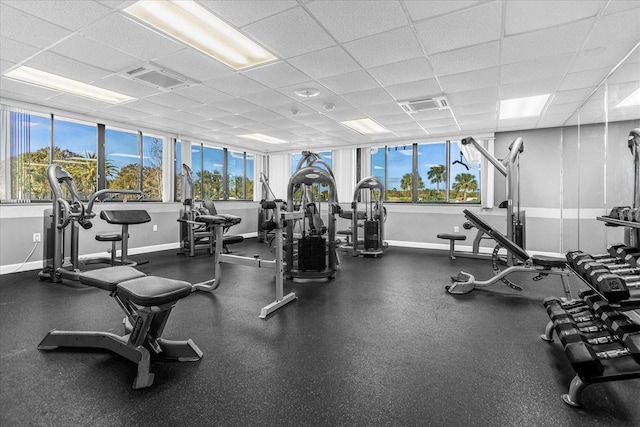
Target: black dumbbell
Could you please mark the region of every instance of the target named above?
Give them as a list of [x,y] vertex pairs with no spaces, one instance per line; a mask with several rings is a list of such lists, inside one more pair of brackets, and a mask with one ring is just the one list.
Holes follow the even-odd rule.
[[625,245],[610,245],[608,248],[608,253],[613,257],[623,257],[627,254],[637,254],[640,250],[636,247]]
[[570,318],[561,318],[553,321],[553,327],[557,334],[559,335],[562,331],[570,329],[576,329],[583,333],[610,332],[606,326],[600,322],[591,322],[586,325],[578,326],[577,323]]
[[613,336],[610,334],[589,338],[588,338],[576,328],[568,328],[561,331],[558,336],[564,348],[565,347],[570,344],[578,342],[583,342],[592,345],[597,345],[615,342],[618,341],[617,337]]
[[602,375],[604,371],[604,367],[601,362],[601,359],[613,359],[628,356],[632,356],[637,363],[640,359],[640,334],[629,335],[622,341],[623,347],[611,350],[596,352],[593,348],[591,344],[580,341],[568,344],[565,348],[565,352],[576,373],[583,377],[593,377]]
[[611,274],[603,274],[595,277],[595,282],[594,284],[600,293],[610,302],[619,302],[630,298],[630,294],[629,289],[624,280],[619,275]]

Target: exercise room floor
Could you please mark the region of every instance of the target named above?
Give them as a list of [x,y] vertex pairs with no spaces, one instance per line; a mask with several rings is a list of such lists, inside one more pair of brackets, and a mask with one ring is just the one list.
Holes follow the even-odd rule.
[[[136,425],[197,426],[421,425],[445,426],[640,426],[640,379],[591,385],[583,393],[583,409],[570,408],[560,400],[574,375],[559,342],[545,343],[538,337],[549,320],[542,305],[543,298],[562,295],[559,276],[533,283],[529,274],[516,276],[526,289],[519,293],[500,284],[462,296],[451,296],[443,288],[461,268],[483,280],[491,275],[490,262],[460,258],[449,261],[446,252],[391,247],[382,258],[354,258],[342,252],[336,279],[325,283],[285,283],[285,292],[295,291],[299,299],[263,320],[257,317],[261,308],[274,300],[274,275],[271,270],[223,264],[223,282],[213,293],[196,292],[177,303],[162,337],[173,339],[192,339],[205,354],[201,361],[188,363],[152,362],[155,381],[151,388],[132,390],[136,365],[105,350],[73,350],[37,351],[37,345],[50,329],[122,331],[122,311],[104,290],[77,285],[39,282],[36,271],[1,276],[0,294],[0,424],[4,426],[43,425],[132,426]],[[150,263],[137,267],[148,274],[197,282],[213,276],[212,257],[202,253],[191,259],[168,251],[149,254]],[[267,246],[252,239],[232,247],[233,254],[272,258]],[[581,283],[574,277],[571,283],[576,295]]]

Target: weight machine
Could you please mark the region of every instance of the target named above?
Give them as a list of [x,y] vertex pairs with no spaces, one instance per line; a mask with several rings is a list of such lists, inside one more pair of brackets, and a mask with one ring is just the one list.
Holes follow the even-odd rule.
[[[94,203],[109,194],[131,194],[142,195],[142,191],[134,190],[114,190],[106,189],[98,191],[92,194],[86,206],[82,201],[80,196],[71,176],[61,165],[52,164],[47,167],[47,176],[52,192],[52,208],[44,210],[43,233],[43,268],[39,273],[39,279],[59,282],[63,279],[78,280],[79,268],[79,227],[90,229],[93,225],[91,221],[95,216],[93,209]],[[126,234],[122,234],[123,254],[122,261],[126,263]],[[71,198],[66,199],[63,185]],[[67,260],[65,253],[69,255]]]
[[[284,277],[283,256],[283,230],[286,224],[303,217],[303,212],[282,212],[284,202],[280,200],[261,202],[261,209],[266,210],[271,210],[273,213],[269,219],[261,224],[261,228],[266,231],[273,231],[275,235],[275,260],[263,260],[257,256],[249,257],[227,254],[223,252],[222,245],[216,245],[214,255],[214,277],[206,281],[194,284],[191,291],[201,291],[212,292],[222,283],[222,270],[220,264],[225,263],[251,266],[259,268],[274,268],[276,280],[276,298],[274,302],[262,308],[259,318],[265,318],[271,313],[297,298],[294,292],[284,295],[283,290]],[[225,216],[213,215],[204,215],[200,218],[214,229],[216,241],[222,241],[224,229],[227,223]]]
[[[330,279],[334,277],[337,263],[336,242],[335,237],[336,233],[335,216],[340,210],[337,200],[337,194],[335,182],[331,172],[316,166],[307,166],[297,170],[290,179],[287,192],[287,211],[292,212],[298,210],[304,213],[303,217],[297,221],[288,221],[286,236],[286,256],[285,275],[289,278],[301,280],[308,279]],[[322,219],[321,203],[316,201],[313,191],[313,184],[324,185],[328,187],[327,226]],[[315,159],[312,163],[325,164],[322,160]],[[299,226],[298,234],[294,236],[294,226]],[[295,194],[299,194],[300,200],[294,200]],[[299,162],[299,166],[303,165],[304,158]]]
[[[521,248],[526,248],[525,217],[525,211],[521,210],[520,205],[520,186],[519,165],[520,155],[524,150],[524,140],[520,137],[516,138],[509,146],[508,156],[501,160],[495,157],[490,153],[477,141],[472,136],[461,140],[462,147],[472,146],[492,164],[506,179],[506,200],[499,205],[500,208],[506,208],[507,212],[506,218],[507,222],[507,238]],[[479,252],[481,240],[489,236],[481,229],[479,228],[473,243],[473,252],[468,254],[465,253],[455,252],[455,256],[466,256],[484,258]],[[466,229],[477,228],[473,222],[466,221],[462,228]],[[508,265],[513,265],[514,259],[513,254],[508,251],[507,262]]]
[[[384,186],[380,180],[375,176],[371,176],[362,179],[356,186],[354,192],[352,201],[351,222],[352,252],[354,257],[361,255],[379,256],[383,254],[387,245],[384,241],[384,223],[386,220],[386,211],[383,205]],[[363,228],[363,239],[358,239],[359,228]],[[364,204],[365,208],[363,211],[359,210],[359,204]]]

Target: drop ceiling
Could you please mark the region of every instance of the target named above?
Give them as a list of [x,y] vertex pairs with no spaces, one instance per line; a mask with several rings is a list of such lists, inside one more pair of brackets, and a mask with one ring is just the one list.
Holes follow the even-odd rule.
[[[624,58],[633,52],[617,70],[615,84],[629,92],[640,85],[640,47],[640,2],[635,0],[509,1],[394,0],[358,1],[291,0],[235,1],[198,0],[200,4],[275,54],[278,61],[238,72],[178,41],[146,27],[122,12],[134,1],[108,0],[0,0],[0,70],[3,74],[23,64],[136,97],[132,102],[112,105],[14,81],[3,76],[0,81],[0,96],[5,104],[24,103],[134,128],[154,129],[189,140],[207,142],[264,153],[308,149],[320,151],[339,147],[392,144],[576,124],[575,112]],[[540,117],[498,121],[499,100],[551,93],[550,99]],[[127,72],[146,63],[189,79],[189,85],[167,91],[124,76]],[[406,113],[397,102],[445,96],[450,109]],[[369,117],[392,132],[365,137],[343,126],[339,122]],[[260,133],[288,142],[276,145],[247,140],[239,135]],[[301,99],[294,91],[305,88],[319,89],[319,96]],[[591,114],[591,121],[603,120],[602,114]],[[631,111],[632,118],[640,118],[640,111]]]

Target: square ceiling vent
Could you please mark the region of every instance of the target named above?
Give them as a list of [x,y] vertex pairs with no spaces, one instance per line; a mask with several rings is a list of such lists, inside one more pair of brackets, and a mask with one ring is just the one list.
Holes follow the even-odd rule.
[[409,113],[413,113],[423,111],[440,109],[449,108],[448,100],[444,97],[437,97],[424,99],[404,101],[398,103],[405,112]]
[[126,70],[119,74],[129,79],[152,86],[163,91],[171,91],[180,88],[189,87],[198,83],[175,72],[148,62],[141,65]]

